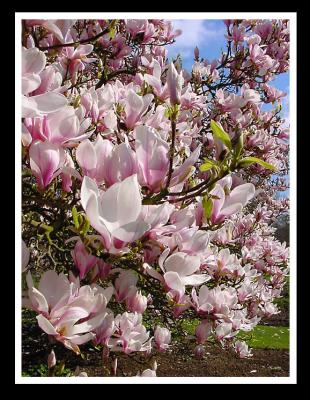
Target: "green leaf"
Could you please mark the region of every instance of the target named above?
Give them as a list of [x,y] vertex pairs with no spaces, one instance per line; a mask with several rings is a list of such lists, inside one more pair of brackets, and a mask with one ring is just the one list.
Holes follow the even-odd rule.
[[256,163],[267,169],[274,171],[276,171],[276,168],[272,165],[258,158],[254,157],[246,157],[242,159],[241,159],[238,164],[238,167],[247,167],[255,163]]
[[235,148],[235,159],[238,160],[240,156],[243,149],[244,143],[244,136],[242,131],[238,138]]
[[83,225],[82,234],[85,235],[86,235],[89,229],[90,225],[90,221],[86,218],[85,217],[85,221]]
[[79,224],[77,211],[75,205],[72,209],[72,215],[75,227],[76,228],[78,229],[79,228]]
[[115,37],[116,33],[116,28],[114,27],[112,27],[109,32],[109,38],[112,39]]
[[84,219],[82,215],[80,213],[78,216],[78,222],[79,226],[78,224],[79,229],[83,224],[84,222]]
[[222,128],[218,123],[213,120],[211,120],[211,127],[214,137],[224,143],[226,147],[230,149],[231,151],[232,147],[231,140],[229,136]]
[[200,169],[201,172],[204,172],[209,170],[216,166],[217,163],[215,161],[208,159],[203,160],[205,161],[204,164],[201,165],[199,169]]
[[202,204],[204,211],[204,216],[208,219],[210,218],[212,211],[213,207],[213,203],[211,198],[207,198],[205,195],[202,200]]
[[110,25],[109,28],[109,37],[111,40],[115,37],[116,33],[116,25],[117,27],[118,20],[113,20]]

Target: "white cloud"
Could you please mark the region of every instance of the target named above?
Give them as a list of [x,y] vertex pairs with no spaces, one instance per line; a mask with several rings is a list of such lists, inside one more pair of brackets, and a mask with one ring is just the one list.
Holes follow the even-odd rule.
[[167,46],[169,58],[175,56],[179,53],[181,54],[183,58],[193,56],[193,51],[196,46],[204,46],[209,43],[219,38],[222,38],[226,31],[224,25],[220,27],[212,21],[200,20],[173,20],[172,22],[175,29],[182,29],[182,34],[176,38],[176,42],[172,45]]

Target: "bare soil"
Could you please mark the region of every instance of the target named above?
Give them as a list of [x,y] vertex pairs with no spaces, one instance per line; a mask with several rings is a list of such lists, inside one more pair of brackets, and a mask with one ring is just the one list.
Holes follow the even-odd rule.
[[[206,345],[206,354],[203,359],[198,359],[193,356],[194,345],[190,343],[177,343],[166,353],[152,354],[149,358],[138,353],[128,356],[117,353],[118,363],[117,376],[134,376],[139,372],[151,367],[155,359],[158,365],[157,376],[166,377],[224,377],[269,376],[274,377],[289,376],[289,350],[253,349],[253,357],[249,359],[240,359],[234,354],[210,344]],[[101,351],[96,350],[88,344],[81,346],[84,357],[76,356],[57,342],[53,347],[58,361],[64,360],[66,368],[70,368],[72,373],[78,365],[81,371],[87,372],[88,376],[110,376],[111,357],[108,363],[103,363]],[[31,368],[37,368],[42,364],[46,365],[47,356],[51,348],[46,336],[37,326],[28,326],[23,329],[23,357],[22,361],[23,371],[27,371]],[[115,353],[111,356],[115,357]]]

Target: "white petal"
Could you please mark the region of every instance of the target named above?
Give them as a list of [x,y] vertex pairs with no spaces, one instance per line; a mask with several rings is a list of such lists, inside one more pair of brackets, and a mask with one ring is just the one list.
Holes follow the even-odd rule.
[[53,325],[42,315],[41,314],[36,317],[38,322],[38,324],[43,331],[50,335],[57,335],[57,332]]

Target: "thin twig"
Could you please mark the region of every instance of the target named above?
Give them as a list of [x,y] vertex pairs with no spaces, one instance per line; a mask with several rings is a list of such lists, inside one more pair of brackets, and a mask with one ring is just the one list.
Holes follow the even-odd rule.
[[174,149],[175,145],[176,127],[176,122],[173,118],[171,121],[172,135],[172,137],[170,149],[169,168],[167,181],[166,182],[165,189],[167,189],[169,187],[173,171],[173,167]]
[[91,38],[89,38],[74,42],[59,44],[54,45],[50,46],[43,46],[45,47],[38,46],[39,50],[41,50],[41,51],[53,49],[67,47],[73,47],[77,45],[88,43],[95,41],[104,35],[109,32],[109,28],[107,28],[103,30],[103,31]]

